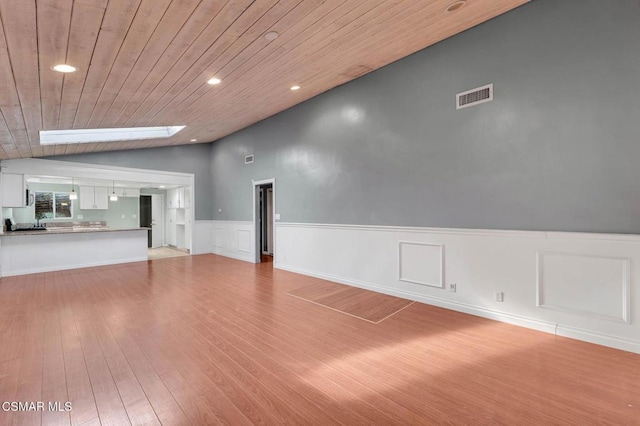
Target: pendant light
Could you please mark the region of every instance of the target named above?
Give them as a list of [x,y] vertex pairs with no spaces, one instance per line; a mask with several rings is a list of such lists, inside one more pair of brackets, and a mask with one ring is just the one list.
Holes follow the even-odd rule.
[[115,181],[113,181],[113,191],[110,197],[110,201],[117,201],[118,199],[118,198],[115,192]]
[[76,192],[75,191],[74,179],[72,176],[72,190],[70,194],[69,195],[69,199],[72,200],[77,200],[78,196]]

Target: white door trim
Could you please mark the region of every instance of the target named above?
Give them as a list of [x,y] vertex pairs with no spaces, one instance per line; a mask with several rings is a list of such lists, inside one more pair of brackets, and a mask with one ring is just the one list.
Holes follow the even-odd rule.
[[256,180],[252,180],[252,188],[253,210],[252,218],[253,226],[252,225],[253,234],[254,263],[260,263],[262,250],[260,244],[259,232],[261,231],[258,227],[258,217],[259,213],[258,210],[259,206],[257,202],[257,197],[259,196],[258,187],[267,184],[271,184],[273,192],[272,214],[273,222],[273,250],[274,258],[275,260],[276,248],[276,210],[276,185],[275,178],[269,178],[271,179]]

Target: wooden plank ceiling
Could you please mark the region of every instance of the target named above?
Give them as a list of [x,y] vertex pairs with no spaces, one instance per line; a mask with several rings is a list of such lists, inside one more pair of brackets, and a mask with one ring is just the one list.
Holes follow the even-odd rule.
[[[465,6],[454,12],[444,11],[454,0],[71,0],[0,0],[0,159],[44,156],[181,144],[211,142],[335,87],[519,6],[529,0],[469,0]],[[126,142],[39,146],[39,130],[147,126],[186,125],[186,129],[169,139]],[[77,73],[61,74],[50,68],[60,62],[78,67]],[[279,32],[277,40],[269,41],[263,36],[270,31]],[[222,83],[213,87],[205,82],[212,77],[220,78]],[[294,83],[302,87],[297,92],[288,90]]]

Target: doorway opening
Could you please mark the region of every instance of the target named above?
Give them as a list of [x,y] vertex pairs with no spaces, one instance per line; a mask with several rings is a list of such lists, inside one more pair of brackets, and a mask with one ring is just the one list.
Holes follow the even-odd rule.
[[140,227],[144,227],[148,228],[148,243],[147,247],[152,249],[153,245],[152,215],[152,199],[151,195],[140,195],[140,211],[139,215],[140,221]]
[[148,228],[148,248],[157,248],[165,245],[164,238],[164,196],[161,194],[154,194],[150,195],[140,195],[140,226]]
[[165,239],[165,233],[164,194],[152,194],[150,195],[140,195],[140,226],[148,228],[148,259],[152,260],[172,257],[185,256],[189,254],[166,246]]
[[275,179],[269,179],[269,180],[254,182],[254,200],[255,246],[255,263],[273,263],[275,248]]

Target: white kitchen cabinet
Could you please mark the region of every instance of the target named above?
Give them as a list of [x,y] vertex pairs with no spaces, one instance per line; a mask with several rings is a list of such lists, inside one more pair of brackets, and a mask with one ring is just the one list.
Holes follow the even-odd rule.
[[167,244],[185,250],[190,248],[191,244],[191,196],[189,187],[181,187],[167,190]]
[[104,187],[94,187],[95,195],[95,200],[96,210],[107,210],[109,205],[108,202],[108,188]]
[[80,210],[108,210],[108,199],[109,195],[108,188],[104,187],[89,187],[81,186],[79,189]]
[[176,233],[176,209],[169,209],[167,217],[168,217],[167,238],[167,244],[175,247],[177,246]]
[[93,187],[85,187],[81,186],[79,189],[79,194],[78,198],[80,203],[80,209],[83,210],[94,209],[95,203],[95,196]]
[[170,209],[176,209],[177,207],[177,189],[168,189],[167,192],[167,208]]
[[183,192],[183,205],[182,207],[186,209],[190,209],[191,207],[191,192],[190,188],[186,187],[188,188],[182,188]]
[[177,189],[179,190],[177,191],[178,195],[178,208],[185,208],[185,188],[182,187]]
[[1,177],[2,183],[2,207],[26,207],[26,198],[25,180],[23,174],[19,174],[3,173]]
[[185,190],[182,186],[181,188],[176,188],[167,190],[167,199],[168,201],[167,206],[169,209],[184,208],[185,206]]
[[131,197],[138,198],[140,195],[140,189],[132,188],[115,188],[115,192],[118,197]]

